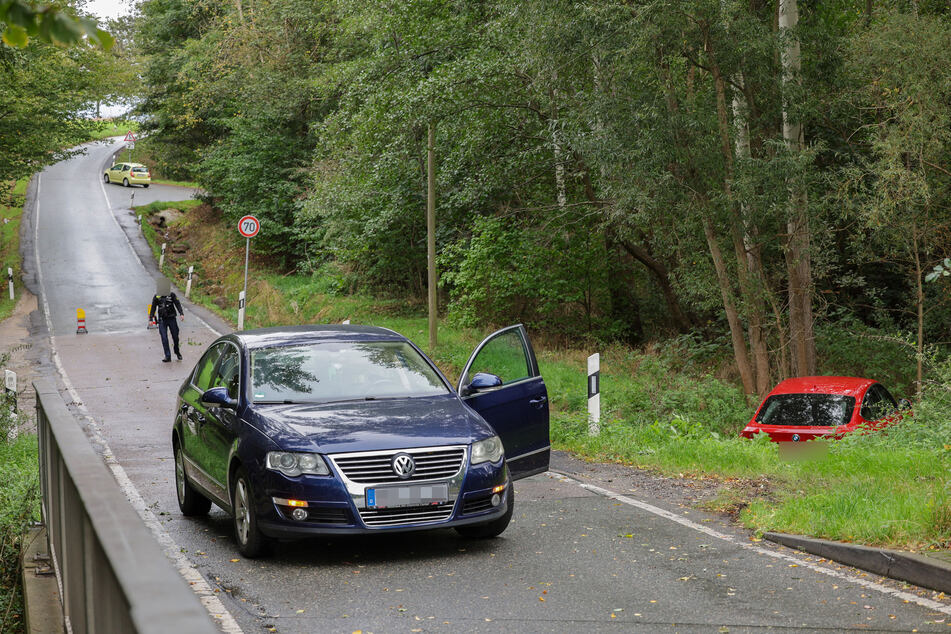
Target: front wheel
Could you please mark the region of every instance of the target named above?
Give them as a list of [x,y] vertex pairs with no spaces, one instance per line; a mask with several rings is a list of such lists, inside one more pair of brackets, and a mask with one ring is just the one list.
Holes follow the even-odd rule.
[[183,451],[177,441],[174,446],[175,474],[177,498],[180,509],[184,516],[198,516],[207,514],[211,506],[211,501],[199,493],[188,480],[185,470]]
[[123,178],[123,186],[125,187],[129,187],[130,185],[130,184],[127,178]]
[[106,174],[103,176],[103,180],[105,184],[110,184],[110,179],[108,174]]
[[243,468],[239,467],[235,475],[232,487],[232,502],[234,531],[239,551],[244,557],[252,559],[268,554],[271,544],[269,539],[260,532],[257,525],[257,520],[254,510],[252,490],[246,473]]
[[509,524],[514,511],[514,488],[510,481],[507,491],[507,510],[501,517],[484,524],[461,526],[455,529],[460,535],[467,538],[482,539],[494,538],[503,533]]

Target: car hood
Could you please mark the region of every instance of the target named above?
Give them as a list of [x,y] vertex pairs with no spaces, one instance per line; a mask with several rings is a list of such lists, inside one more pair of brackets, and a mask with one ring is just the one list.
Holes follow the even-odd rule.
[[454,444],[467,444],[494,434],[488,425],[454,395],[445,396],[312,404],[256,405],[254,409],[261,430],[282,449],[328,453],[383,450]]

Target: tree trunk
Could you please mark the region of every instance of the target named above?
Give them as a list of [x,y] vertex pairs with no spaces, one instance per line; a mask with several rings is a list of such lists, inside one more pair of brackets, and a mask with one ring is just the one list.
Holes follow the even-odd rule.
[[651,272],[663,295],[671,318],[678,331],[687,332],[692,326],[690,321],[680,308],[678,299],[669,279],[669,273],[664,264],[650,255],[646,248],[626,240],[619,240],[619,244],[636,260],[640,262]]
[[549,123],[552,135],[552,143],[554,158],[554,166],[556,190],[556,198],[559,209],[564,209],[567,203],[567,199],[565,177],[565,168],[564,153],[559,120],[558,97],[557,89],[554,87],[557,81],[557,71],[552,75],[552,88],[550,92],[550,96],[552,104],[552,109],[551,118]]
[[[810,252],[810,232],[807,211],[808,201],[806,192],[798,178],[788,179],[790,192],[787,222],[787,234],[786,259],[788,275],[789,313],[792,372],[795,376],[812,375],[816,373],[816,361],[812,309],[812,282]],[[797,0],[779,0],[779,32],[788,36],[782,51],[783,83],[784,87],[783,104],[783,136],[790,154],[794,155],[801,151],[804,139],[802,125],[790,113],[789,87],[798,83],[801,68],[800,47],[798,39],[787,34],[798,25]]]
[[[762,298],[752,281],[758,273],[756,262],[748,248],[750,240],[743,214],[737,207],[746,208],[735,199],[733,187],[735,167],[730,140],[730,126],[726,103],[726,83],[715,56],[709,31],[705,30],[705,42],[715,86],[718,122],[724,166],[724,189],[732,220],[730,231],[737,262],[737,275],[745,309],[748,319],[748,330],[750,345],[756,365],[751,367],[756,393],[762,397],[768,392],[770,376],[768,354],[762,333],[763,313]],[[740,111],[739,102],[743,95],[735,90],[732,104],[734,115],[734,125],[739,129],[735,141],[739,152],[749,156],[749,145],[744,116]]]
[[[703,220],[703,226],[705,235],[714,265],[724,307],[730,330],[735,359],[744,389],[744,394],[751,394],[754,390],[754,380],[742,328],[733,298],[733,293],[723,257],[718,244],[709,215],[704,215]],[[709,210],[704,211],[709,214]]]

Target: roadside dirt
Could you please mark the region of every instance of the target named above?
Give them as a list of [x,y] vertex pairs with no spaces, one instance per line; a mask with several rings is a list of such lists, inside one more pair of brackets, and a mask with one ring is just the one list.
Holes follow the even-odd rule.
[[17,406],[19,414],[19,431],[31,433],[35,432],[35,394],[32,384],[38,366],[30,336],[30,325],[31,313],[37,310],[37,298],[27,290],[23,289],[12,315],[0,323],[0,357],[8,357],[1,368],[11,370],[17,374]]
[[712,501],[719,493],[724,483],[713,479],[696,479],[667,477],[645,470],[625,465],[610,463],[587,462],[569,453],[561,451],[552,451],[551,469],[569,476],[619,493],[632,494],[640,499],[655,502],[662,506],[671,506],[685,508],[699,508],[706,502]]

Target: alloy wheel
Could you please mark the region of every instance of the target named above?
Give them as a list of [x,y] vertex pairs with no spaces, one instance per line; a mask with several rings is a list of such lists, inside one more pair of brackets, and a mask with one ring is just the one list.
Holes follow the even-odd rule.
[[248,500],[248,492],[246,484],[243,478],[240,478],[235,485],[234,502],[234,514],[237,537],[242,544],[246,544],[248,540],[250,521],[250,506]]
[[181,449],[177,449],[175,453],[175,464],[176,486],[177,493],[180,504],[184,502],[185,496],[185,488],[186,484],[185,480],[184,461]]

